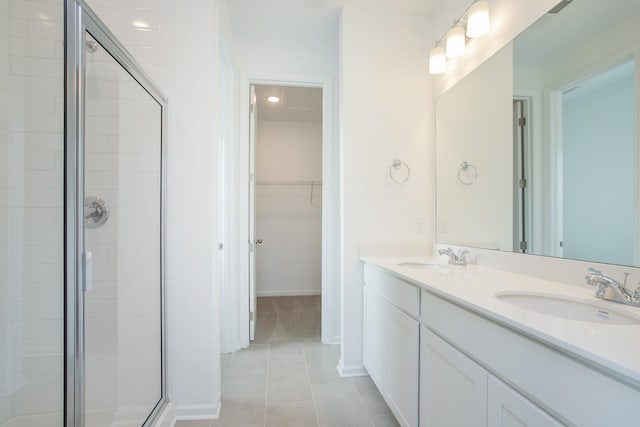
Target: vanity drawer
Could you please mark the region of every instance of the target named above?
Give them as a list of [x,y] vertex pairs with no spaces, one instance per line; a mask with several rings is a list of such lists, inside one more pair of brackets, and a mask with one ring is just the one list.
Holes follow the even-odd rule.
[[364,282],[371,288],[377,291],[394,305],[411,316],[417,319],[420,314],[420,289],[416,286],[410,284],[370,266],[369,264],[365,264],[364,269]]

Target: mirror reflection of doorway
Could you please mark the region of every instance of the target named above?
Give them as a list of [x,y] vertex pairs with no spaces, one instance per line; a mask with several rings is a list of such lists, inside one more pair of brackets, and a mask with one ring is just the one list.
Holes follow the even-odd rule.
[[[556,187],[563,196],[563,205],[556,218],[563,224],[560,244],[565,257],[576,259],[594,259],[615,264],[634,265],[637,230],[636,225],[638,190],[635,168],[636,151],[635,62],[632,58],[567,87],[560,95],[561,125],[558,167],[561,171]],[[602,220],[603,215],[608,218],[605,224]]]
[[255,108],[254,177],[253,203],[255,263],[253,268],[255,304],[255,328],[252,343],[260,343],[311,340],[321,341],[322,194],[322,88],[255,85]]

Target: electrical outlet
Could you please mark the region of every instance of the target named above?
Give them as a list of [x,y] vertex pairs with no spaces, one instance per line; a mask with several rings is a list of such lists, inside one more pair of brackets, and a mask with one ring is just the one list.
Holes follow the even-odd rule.
[[422,216],[416,216],[415,219],[415,230],[416,234],[424,234],[425,230],[425,218]]
[[439,234],[447,234],[448,232],[448,222],[447,218],[441,217],[439,217],[437,221],[437,230]]

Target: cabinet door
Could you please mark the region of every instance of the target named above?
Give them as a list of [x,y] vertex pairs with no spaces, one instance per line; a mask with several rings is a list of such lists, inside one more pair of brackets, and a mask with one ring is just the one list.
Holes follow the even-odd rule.
[[487,372],[477,364],[423,326],[420,330],[420,344],[421,348],[420,365],[421,372],[420,379],[420,427],[449,427],[453,426],[478,427],[487,425]]
[[388,304],[385,299],[369,287],[364,286],[364,326],[363,363],[372,378],[381,390],[385,387],[385,379],[384,370],[386,369],[387,343],[387,316]]
[[390,304],[388,311],[388,361],[387,366],[386,389],[389,404],[402,426],[413,427],[418,427],[419,357],[419,322]]
[[488,425],[492,427],[494,426],[505,427],[542,427],[561,426],[563,425],[523,396],[493,376],[489,374],[488,391]]

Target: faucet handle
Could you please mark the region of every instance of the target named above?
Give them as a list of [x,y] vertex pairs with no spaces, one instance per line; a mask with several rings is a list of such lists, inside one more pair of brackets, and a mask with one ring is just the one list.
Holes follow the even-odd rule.
[[605,274],[600,270],[598,270],[594,268],[589,267],[591,268],[588,268],[588,271],[594,274],[599,276],[603,276]]

